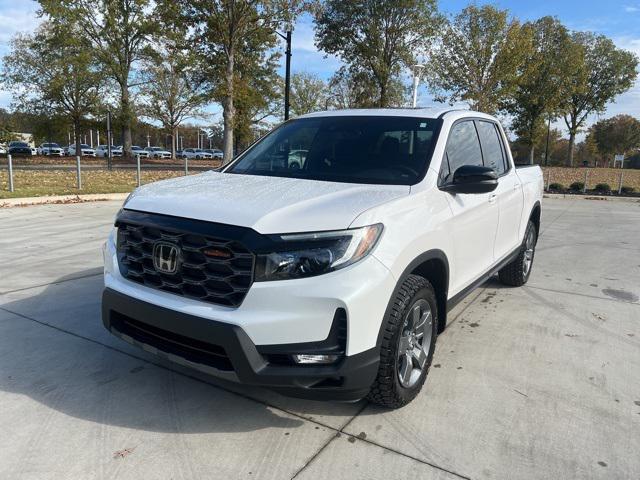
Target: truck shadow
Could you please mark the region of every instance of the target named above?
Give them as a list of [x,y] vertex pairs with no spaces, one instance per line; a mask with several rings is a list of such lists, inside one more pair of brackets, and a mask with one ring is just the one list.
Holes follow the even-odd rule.
[[[100,299],[102,288],[101,269],[91,269],[58,279],[44,288],[34,288],[0,296],[0,390],[15,395],[22,395],[49,408],[69,416],[97,423],[158,432],[202,433],[209,432],[244,432],[269,428],[290,429],[300,427],[305,423],[300,417],[334,416],[347,418],[355,414],[363,404],[324,403],[286,398],[274,393],[255,388],[232,384],[171,363],[135,348],[104,330],[100,314]],[[24,408],[24,402],[15,402],[16,413]],[[284,413],[292,412],[298,417]]]

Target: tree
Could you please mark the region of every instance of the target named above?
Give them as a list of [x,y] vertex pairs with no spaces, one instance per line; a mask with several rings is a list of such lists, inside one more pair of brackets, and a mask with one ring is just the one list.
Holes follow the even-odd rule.
[[441,43],[432,56],[428,71],[429,83],[437,93],[436,100],[453,102],[461,101],[468,102],[472,109],[495,114],[508,96],[512,94],[515,87],[518,73],[526,52],[526,46],[520,24],[515,20],[508,20],[508,12],[489,5],[480,6],[470,5],[464,9],[451,21],[446,22],[442,35]]
[[577,134],[583,126],[588,116],[593,113],[602,113],[605,109],[606,105],[617,96],[630,88],[637,76],[638,58],[633,53],[617,48],[612,41],[604,36],[586,32],[576,32],[572,34],[572,39],[579,57],[571,76],[570,90],[567,95],[567,103],[564,115],[564,120],[569,132],[569,146],[566,159],[567,166],[573,166],[575,139]]
[[616,154],[620,154],[625,155],[630,153],[634,150],[640,148],[640,121],[629,115],[617,115],[617,116],[597,122],[590,129],[589,136],[593,138],[599,152],[609,160]]
[[337,55],[346,65],[345,69],[351,77],[356,78],[368,85],[375,85],[375,96],[371,100],[377,107],[387,107],[402,102],[402,97],[397,97],[399,76],[403,67],[409,67],[415,63],[418,56],[425,53],[425,47],[434,36],[441,21],[435,0],[396,0],[392,2],[383,0],[365,0],[358,2],[338,0],[328,0],[320,6],[315,18],[316,28],[316,46],[327,53]]
[[298,116],[315,111],[324,110],[328,108],[328,93],[326,83],[316,75],[305,72],[292,74],[291,83],[291,111],[294,116]]
[[[189,40],[199,54],[198,64],[202,74],[208,81],[211,97],[222,104],[224,128],[224,155],[227,162],[233,157],[234,137],[234,129],[236,125],[236,101],[239,79],[239,70],[249,71],[265,67],[272,68],[273,62],[265,66],[265,60],[273,57],[265,54],[275,47],[277,38],[275,32],[286,22],[292,22],[304,4],[301,0],[178,0],[179,21],[187,25],[191,34]],[[163,0],[164,8],[173,8],[174,0]]]
[[512,129],[529,147],[529,162],[533,164],[536,141],[544,134],[544,122],[550,117],[556,119],[561,108],[575,62],[576,54],[573,48],[568,31],[556,18],[544,17],[532,23],[528,23],[523,26],[523,34],[526,42],[525,57],[514,93],[506,103],[506,110],[513,116]]
[[3,69],[2,80],[11,89],[17,104],[21,109],[47,117],[64,115],[75,129],[76,152],[80,152],[80,138],[82,122],[89,116],[96,113],[101,103],[102,74],[93,60],[89,44],[73,25],[50,25],[44,24],[33,35],[19,35],[12,41],[11,52],[3,60]]
[[134,119],[132,104],[131,89],[140,85],[134,78],[136,65],[147,56],[148,39],[156,30],[157,22],[150,16],[151,6],[150,0],[38,0],[42,7],[42,13],[50,18],[51,22],[62,25],[75,25],[91,44],[93,55],[101,65],[104,73],[116,82],[119,88],[119,115],[123,130],[124,151],[130,151],[131,143],[131,130]]
[[178,127],[188,118],[203,117],[202,106],[208,101],[200,79],[196,75],[192,52],[181,48],[177,42],[169,36],[158,45],[156,54],[150,57],[145,63],[143,74],[145,82],[141,90],[144,97],[144,102],[142,109],[144,115],[152,119],[160,121],[162,125],[172,135],[172,144],[171,148],[172,158],[175,158]]
[[14,136],[13,134],[14,130],[12,122],[12,115],[3,108],[0,108],[0,144],[3,145],[7,144],[12,141]]
[[239,153],[269,130],[271,125],[267,120],[270,117],[280,117],[283,112],[284,97],[283,90],[283,79],[277,74],[276,67],[277,55],[264,51],[262,60],[255,62],[244,62],[238,66],[237,78],[235,86],[235,106],[236,114],[234,132],[235,151]]

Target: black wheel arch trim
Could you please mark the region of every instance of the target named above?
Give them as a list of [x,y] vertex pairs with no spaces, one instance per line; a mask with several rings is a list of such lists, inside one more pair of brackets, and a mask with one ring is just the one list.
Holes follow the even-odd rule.
[[[389,299],[382,321],[389,315],[393,306],[393,302],[403,284],[407,277],[413,273],[418,267],[427,262],[433,260],[439,261],[443,263],[445,276],[444,283],[445,286],[444,291],[435,291],[438,302],[438,331],[441,332],[446,324],[446,313],[449,279],[449,263],[446,255],[441,249],[433,249],[421,254],[409,263],[398,279]],[[380,348],[382,341],[382,328],[380,328],[376,343],[376,348]]]
[[[529,215],[527,219],[527,222],[533,218],[534,214],[536,211],[537,208],[540,212],[537,219],[536,230],[536,238],[539,237],[540,232],[541,220],[542,207],[541,202],[540,200],[536,200],[530,211]],[[525,227],[525,234],[526,232],[526,225]]]

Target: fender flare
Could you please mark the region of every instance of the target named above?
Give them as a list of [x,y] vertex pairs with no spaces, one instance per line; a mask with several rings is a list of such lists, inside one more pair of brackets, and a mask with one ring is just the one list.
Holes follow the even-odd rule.
[[445,275],[444,282],[444,291],[436,292],[438,299],[438,331],[441,332],[446,324],[447,309],[446,305],[447,303],[449,279],[449,263],[446,255],[441,249],[432,249],[421,254],[412,260],[405,268],[399,277],[393,290],[389,298],[384,314],[377,338],[376,344],[376,348],[380,348],[382,341],[382,325],[390,313],[393,305],[393,301],[407,277],[421,265],[430,260],[437,260],[443,262]]
[[[541,212],[542,208],[540,200],[536,200],[530,210],[529,214],[527,218],[527,222],[532,219],[533,216],[536,209],[540,209],[540,215],[538,219],[538,223],[536,227],[536,237],[539,237],[540,233],[541,219]],[[526,230],[526,223],[525,225],[525,232]]]

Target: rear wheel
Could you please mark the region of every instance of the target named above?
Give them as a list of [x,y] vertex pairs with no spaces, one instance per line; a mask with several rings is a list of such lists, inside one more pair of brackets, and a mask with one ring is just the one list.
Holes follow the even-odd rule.
[[524,239],[517,257],[512,262],[508,264],[499,271],[499,279],[503,284],[511,286],[523,286],[528,280],[532,269],[535,253],[535,249],[537,241],[537,232],[535,224],[530,220],[528,223]]
[[437,335],[438,312],[435,292],[429,281],[417,275],[409,275],[394,298],[391,310],[383,324],[379,371],[367,398],[374,403],[389,408],[399,408],[409,403],[419,393],[426,378],[433,356]]

